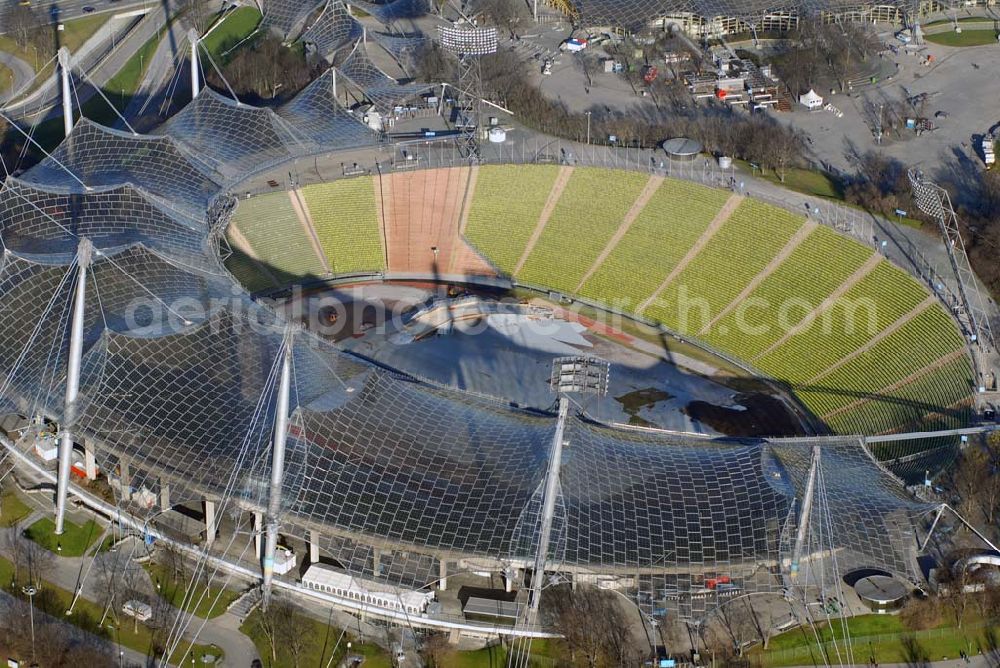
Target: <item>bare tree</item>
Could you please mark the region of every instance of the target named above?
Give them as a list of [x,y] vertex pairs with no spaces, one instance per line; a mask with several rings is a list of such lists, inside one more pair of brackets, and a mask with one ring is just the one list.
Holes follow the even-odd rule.
[[19,535],[17,539],[21,542],[24,562],[24,576],[27,583],[39,588],[44,574],[49,570],[55,557],[53,553],[44,548],[34,541]]
[[11,3],[2,14],[2,23],[8,35],[10,35],[18,46],[23,49],[28,47],[31,41],[31,36],[38,27],[38,21],[33,11],[27,6]]
[[900,612],[900,620],[906,630],[916,631],[933,628],[941,624],[941,602],[938,597],[914,598],[909,600]]
[[548,589],[542,600],[543,615],[548,621],[563,637],[567,652],[581,655],[586,665],[592,668],[603,665],[632,666],[641,664],[643,651],[634,644],[628,631],[629,625],[621,609],[621,599],[616,594],[587,586],[580,586],[574,590],[567,585]]
[[[292,648],[287,644],[290,637],[306,630],[295,622],[296,618],[294,607],[284,599],[273,599],[266,609],[261,606],[256,622],[257,628],[267,641],[271,651],[272,664],[277,661],[277,647],[285,647],[291,654]],[[296,664],[304,650],[304,645],[297,645],[296,650],[298,654],[295,658]]]
[[[229,57],[222,66],[222,75],[240,98],[252,103],[266,103],[279,102],[289,98],[309,84],[313,77],[313,71],[302,55],[285,46],[280,39],[267,35],[256,40],[251,44],[242,47]],[[205,74],[208,82],[217,89],[226,85],[213,68]]]
[[527,5],[519,0],[480,0],[476,6],[476,10],[490,22],[495,25],[506,30],[512,39],[517,38],[516,29],[527,17]]
[[423,641],[421,648],[421,655],[427,665],[434,668],[445,663],[453,653],[453,649],[449,642],[448,636],[443,633],[434,633],[427,636]]
[[11,4],[0,16],[0,23],[21,49],[35,48],[40,60],[42,64],[54,53],[56,44],[52,30],[46,17],[34,11],[28,6],[23,6],[19,4]]
[[991,449],[971,445],[962,452],[959,464],[953,474],[954,487],[961,500],[959,507],[964,516],[975,522],[981,517],[992,524],[1000,499],[1000,477],[992,471],[996,461]]
[[278,604],[284,605],[286,612],[278,628],[282,643],[291,656],[294,668],[299,668],[301,661],[310,645],[314,642],[315,638],[314,626],[307,624],[295,624],[292,605],[286,604]]
[[181,613],[162,597],[156,596],[153,601],[152,607],[151,634],[151,655],[160,656],[165,652],[170,633]]
[[716,624],[730,640],[733,650],[737,655],[742,656],[744,648],[756,639],[764,640],[764,635],[753,611],[745,598],[729,601],[719,606],[715,618]]

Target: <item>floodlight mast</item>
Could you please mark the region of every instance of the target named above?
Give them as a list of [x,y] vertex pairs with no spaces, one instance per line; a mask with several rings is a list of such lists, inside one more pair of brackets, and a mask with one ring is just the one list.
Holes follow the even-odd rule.
[[438,31],[440,42],[443,48],[459,58],[458,85],[455,89],[457,116],[456,120],[460,122],[460,146],[464,157],[473,162],[479,162],[481,155],[479,141],[482,128],[482,106],[483,100],[480,56],[496,53],[498,49],[498,38],[496,28],[464,28],[448,26],[439,26]]
[[58,468],[55,525],[55,535],[61,535],[64,530],[64,522],[71,465],[73,442],[72,427],[75,421],[76,404],[78,399],[82,358],[87,274],[91,259],[93,248],[90,239],[82,238],[79,243],[77,257],[78,272],[73,307],[63,420],[60,426],[60,441],[58,449]]
[[274,564],[277,546],[279,516],[281,512],[285,464],[285,449],[287,436],[290,399],[292,349],[294,334],[290,324],[286,330],[282,355],[283,355],[276,406],[275,422],[272,446],[272,461],[267,513],[265,548],[262,563],[263,574],[262,583],[262,605],[266,610],[271,601]]
[[610,363],[596,357],[557,357],[553,362],[550,386],[558,393],[558,416],[555,433],[550,448],[542,505],[542,514],[529,596],[528,617],[529,624],[534,622],[538,612],[544,580],[545,566],[547,561],[556,501],[559,494],[559,481],[564,434],[569,407],[569,399],[566,395],[571,392],[602,396],[607,393]]

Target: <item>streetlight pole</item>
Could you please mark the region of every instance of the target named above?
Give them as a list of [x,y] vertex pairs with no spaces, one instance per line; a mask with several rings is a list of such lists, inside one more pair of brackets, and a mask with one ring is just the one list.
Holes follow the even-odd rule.
[[32,658],[33,664],[36,660],[35,647],[35,634],[33,616],[33,598],[37,593],[38,590],[33,586],[30,585],[22,588],[22,592],[29,597],[29,609],[31,633],[32,653]]
[[592,112],[587,110],[586,114],[587,120],[587,133],[586,141],[587,145],[590,145],[591,129],[591,116]]

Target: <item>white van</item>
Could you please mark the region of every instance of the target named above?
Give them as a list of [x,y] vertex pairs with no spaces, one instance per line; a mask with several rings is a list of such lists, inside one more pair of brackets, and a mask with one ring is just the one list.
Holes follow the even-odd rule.
[[151,606],[143,602],[136,600],[129,600],[122,606],[122,612],[126,615],[134,617],[140,621],[144,622],[152,618],[152,610]]

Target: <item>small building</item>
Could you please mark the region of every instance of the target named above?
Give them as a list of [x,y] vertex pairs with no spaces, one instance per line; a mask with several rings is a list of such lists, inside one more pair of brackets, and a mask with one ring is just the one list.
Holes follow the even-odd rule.
[[811,111],[822,109],[824,101],[823,98],[812,89],[807,92],[799,96],[799,103],[801,104]]
[[470,596],[463,607],[463,613],[467,619],[474,620],[516,624],[520,614],[522,606],[517,602]]
[[900,609],[908,596],[907,586],[890,576],[877,574],[863,577],[854,584],[855,592],[863,603],[875,613],[881,614]]
[[663,142],[662,147],[672,161],[690,162],[696,159],[703,149],[702,144],[695,140],[683,137],[679,137],[666,140]]
[[301,581],[302,587],[385,609],[401,611],[412,614],[422,614],[434,597],[433,592],[405,590],[378,582],[361,579],[336,570],[323,564],[314,564],[309,566]]

